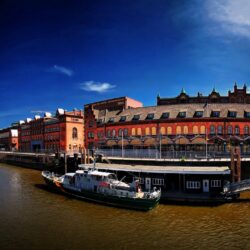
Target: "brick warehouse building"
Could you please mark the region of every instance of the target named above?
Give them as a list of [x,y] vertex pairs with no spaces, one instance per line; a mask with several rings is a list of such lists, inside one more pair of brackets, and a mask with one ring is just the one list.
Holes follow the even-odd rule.
[[[175,98],[165,98],[157,97],[157,106],[143,107],[141,103],[126,97],[112,99],[85,105],[84,109],[85,139],[85,148],[108,148],[117,149],[122,147],[133,149],[139,148],[154,149],[161,147],[162,150],[189,150],[204,151],[206,146],[210,151],[228,151],[232,145],[239,145],[244,152],[250,151],[250,136],[249,132],[250,120],[250,94],[248,94],[246,85],[242,88],[238,88],[236,83],[233,92],[229,91],[227,96],[221,96],[214,88],[208,96],[203,96],[200,92],[194,98],[186,94],[184,90]],[[133,105],[126,105],[130,99]]]
[[21,121],[18,129],[19,135],[18,137],[19,141],[19,150],[27,152],[32,151],[72,151],[76,152],[80,150],[83,146],[84,139],[83,116],[83,112],[78,110],[70,111],[66,111],[62,109],[57,109],[55,117],[49,113],[45,113],[44,117],[36,116],[32,119],[27,118],[26,121]]
[[0,149],[3,150],[17,150],[18,148],[18,128],[16,124],[8,128],[2,129],[0,131]]

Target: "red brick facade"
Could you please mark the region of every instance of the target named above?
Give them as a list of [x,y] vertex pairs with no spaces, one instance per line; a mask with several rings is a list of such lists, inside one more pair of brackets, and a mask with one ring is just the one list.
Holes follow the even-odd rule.
[[18,131],[17,127],[12,127],[8,128],[0,130],[0,149],[5,150],[18,150]]
[[[198,102],[198,98],[193,98],[185,99],[185,101],[179,102],[178,98],[183,95],[187,95],[184,92],[172,102],[173,98],[165,99],[157,98],[158,106],[141,108],[136,106],[128,108],[115,106],[116,102],[113,102],[112,108],[107,107],[106,103],[111,103],[114,99],[88,105],[85,105],[85,148],[120,148],[122,143],[124,147],[133,148],[157,148],[161,142],[162,148],[169,149],[174,146],[177,149],[204,149],[204,145],[208,143],[209,148],[213,150],[224,150],[229,149],[231,145],[240,145],[245,151],[249,150],[250,134],[250,104],[248,104],[249,94],[246,93],[246,86],[239,90],[235,85],[233,94],[229,91],[228,102],[223,103],[223,96],[221,100],[219,94],[214,89],[210,96],[210,102]],[[185,117],[180,117],[183,113]],[[205,96],[202,100],[208,98]]]
[[48,151],[52,152],[59,151],[80,151],[83,147],[84,138],[83,119],[83,115],[82,111],[74,111],[68,112],[58,108],[57,114],[53,118],[49,113],[43,117],[36,116],[33,120],[28,119],[20,124],[19,129],[19,139],[20,151]]

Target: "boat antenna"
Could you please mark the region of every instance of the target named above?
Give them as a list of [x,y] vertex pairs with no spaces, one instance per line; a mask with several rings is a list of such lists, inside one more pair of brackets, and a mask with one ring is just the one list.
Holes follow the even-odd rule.
[[117,184],[113,185],[116,186],[122,182],[126,177],[127,176],[124,176],[120,179],[122,180],[119,180]]

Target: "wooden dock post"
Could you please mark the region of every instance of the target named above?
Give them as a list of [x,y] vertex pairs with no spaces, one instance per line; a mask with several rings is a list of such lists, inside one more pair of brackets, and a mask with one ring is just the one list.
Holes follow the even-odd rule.
[[65,151],[64,156],[64,161],[65,175],[67,172],[67,155]]
[[241,181],[241,162],[240,147],[232,147],[231,152],[231,170],[232,182],[237,182]]

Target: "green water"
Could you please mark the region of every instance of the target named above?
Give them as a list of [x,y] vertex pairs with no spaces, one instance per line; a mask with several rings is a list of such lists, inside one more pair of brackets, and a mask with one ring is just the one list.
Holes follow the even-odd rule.
[[120,249],[250,249],[250,193],[244,193],[245,202],[226,204],[216,207],[201,207],[166,205],[160,205],[155,209],[149,212],[141,212],[103,206],[69,198],[59,194],[51,192],[43,182],[39,171],[4,165],[0,166],[0,249]]

